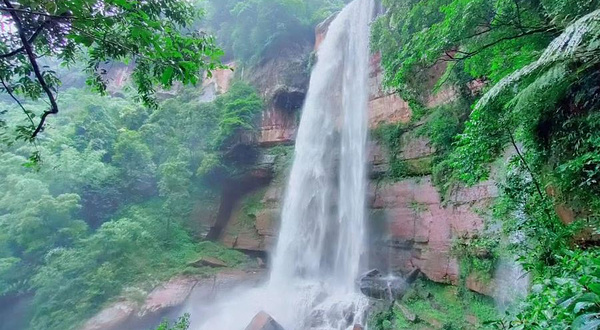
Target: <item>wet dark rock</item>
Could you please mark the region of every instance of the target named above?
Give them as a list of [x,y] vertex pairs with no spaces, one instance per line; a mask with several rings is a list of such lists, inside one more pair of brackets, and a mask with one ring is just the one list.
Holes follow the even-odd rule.
[[270,315],[263,311],[261,311],[254,317],[250,323],[244,330],[283,330],[285,329],[270,316]]
[[[345,320],[345,324],[344,328],[345,328],[350,325],[351,325],[355,317],[354,309],[354,305],[351,305],[344,308],[341,311],[343,320]],[[329,316],[333,319],[339,315],[336,314]]]
[[413,270],[405,276],[405,281],[409,284],[411,284],[415,282],[421,272],[418,268],[417,268]]
[[258,267],[262,269],[266,268],[266,264],[264,260],[260,257],[255,258],[257,259],[257,263]]
[[361,278],[370,277],[378,277],[382,276],[381,272],[377,269],[372,269],[366,272],[361,275]]
[[355,319],[355,305],[353,304],[336,303],[324,309],[320,308],[313,309],[309,317],[305,319],[300,329],[312,329],[335,328],[341,328],[345,329],[351,326]]
[[415,281],[419,274],[419,270],[417,269],[408,274],[405,278],[398,276],[383,276],[380,271],[376,269],[372,269],[361,276],[359,280],[359,284],[361,292],[366,295],[372,298],[390,300],[399,300],[407,292],[411,284]]

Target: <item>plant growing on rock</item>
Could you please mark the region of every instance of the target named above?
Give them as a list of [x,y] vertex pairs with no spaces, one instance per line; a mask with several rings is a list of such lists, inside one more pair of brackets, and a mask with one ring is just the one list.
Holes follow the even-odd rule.
[[171,325],[169,321],[168,320],[164,320],[155,330],[185,330],[189,329],[190,323],[189,319],[190,315],[186,313],[182,316],[175,322]]

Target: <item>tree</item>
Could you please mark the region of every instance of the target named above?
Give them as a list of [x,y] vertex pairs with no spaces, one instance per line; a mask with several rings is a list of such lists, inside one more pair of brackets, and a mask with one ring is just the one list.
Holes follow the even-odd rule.
[[[56,73],[43,65],[44,58],[55,58],[65,65],[71,65],[80,60],[86,61],[87,83],[100,93],[105,93],[107,82],[105,64],[114,61],[136,63],[132,76],[139,96],[146,105],[157,106],[153,96],[155,84],[167,88],[177,81],[187,84],[196,84],[201,77],[203,69],[209,72],[221,66],[218,60],[222,53],[215,45],[214,38],[208,34],[188,29],[202,13],[190,2],[183,0],[87,0],[60,1],[26,0],[2,0],[0,7],[0,41],[0,91],[8,94],[19,106],[28,120],[28,124],[17,127],[17,139],[32,140],[42,131],[48,115],[58,113],[57,92],[61,82]],[[43,97],[48,101],[48,108],[41,113],[35,113],[25,108],[18,96],[23,96],[34,100]]]
[[114,162],[120,169],[126,192],[132,196],[148,196],[154,194],[156,187],[156,166],[152,159],[152,152],[147,145],[143,142],[139,133],[135,131],[131,131],[122,129],[115,144],[115,149]]
[[171,222],[175,219],[180,218],[184,218],[189,212],[186,207],[189,203],[190,193],[190,184],[192,177],[192,173],[188,168],[188,162],[176,159],[171,159],[163,164],[158,168],[160,180],[158,184],[160,197],[165,198],[164,207],[167,214],[166,219],[166,240],[169,241],[170,237]]
[[305,40],[309,42],[314,38],[314,26],[322,21],[334,12],[341,9],[345,1],[337,0],[209,0],[210,17],[209,21],[212,28],[216,31],[219,41],[223,43],[223,47],[238,60],[253,62],[265,57],[270,52],[280,49],[280,45],[294,41],[301,41]]

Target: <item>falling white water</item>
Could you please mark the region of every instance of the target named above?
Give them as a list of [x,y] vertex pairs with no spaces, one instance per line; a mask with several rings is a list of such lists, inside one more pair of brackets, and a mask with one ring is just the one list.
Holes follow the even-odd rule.
[[[366,145],[367,129],[369,26],[374,9],[373,0],[355,0],[344,8],[330,25],[327,34],[318,51],[318,60],[313,70],[296,141],[295,156],[282,213],[282,223],[278,241],[274,253],[270,281],[263,286],[235,293],[224,298],[207,312],[211,316],[200,321],[192,320],[194,325],[200,323],[199,329],[224,330],[243,330],[257,312],[264,310],[287,330],[314,329],[350,329],[355,323],[364,324],[363,315],[368,301],[358,291],[356,282],[365,248]],[[194,309],[189,309],[194,318]]]
[[321,280],[347,291],[353,291],[358,273],[359,260],[364,250],[365,178],[367,123],[367,90],[369,30],[373,1],[357,0],[344,9],[331,24],[326,37],[318,52],[318,61],[313,71],[298,133],[294,160],[282,215],[282,225],[273,263],[272,282],[284,284],[295,278],[308,278]]
[[495,288],[492,296],[500,313],[504,314],[505,311],[516,302],[524,298],[527,294],[530,286],[529,275],[516,260],[509,258],[501,258],[494,274],[495,284]]

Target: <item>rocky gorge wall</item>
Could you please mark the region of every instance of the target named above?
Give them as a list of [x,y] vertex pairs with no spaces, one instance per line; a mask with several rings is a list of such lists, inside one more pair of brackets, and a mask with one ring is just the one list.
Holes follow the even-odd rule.
[[[436,151],[427,137],[416,131],[428,118],[423,118],[401,136],[400,150],[397,161],[403,162],[409,174],[401,179],[385,179],[390,167],[390,151],[374,138],[370,143],[371,178],[369,203],[370,213],[370,266],[405,274],[415,269],[419,270],[432,281],[457,285],[460,277],[459,262],[452,252],[452,245],[456,239],[474,237],[485,228],[482,211],[488,208],[498,193],[495,183],[489,180],[471,187],[459,187],[443,198],[433,184],[431,176],[431,163]],[[379,54],[373,54],[371,60],[371,75],[370,79],[371,97],[369,105],[369,125],[372,130],[385,125],[411,122],[413,114],[409,105],[397,95],[383,88]],[[456,101],[457,91],[450,86],[433,93],[425,93],[424,105],[429,109]],[[493,294],[492,286],[481,285],[475,276],[469,276],[466,284],[469,288],[484,294]],[[423,77],[424,82],[436,81],[445,70],[445,63],[440,63],[429,70],[427,76]]]
[[[227,207],[228,215],[226,219],[213,219],[209,235],[209,239],[218,240],[229,247],[265,258],[276,237],[277,227],[285,182],[284,173],[280,173],[284,163],[289,162],[302,107],[308,86],[309,72],[309,62],[313,46],[300,39],[297,43],[289,42],[285,48],[265,58],[260,62],[249,68],[239,68],[236,73],[236,77],[249,82],[257,88],[265,103],[265,108],[256,119],[256,131],[247,133],[243,142],[258,152],[258,161],[238,178],[224,184],[223,189],[233,191],[230,195],[221,197],[221,205]],[[227,92],[226,88],[218,87],[224,84],[228,86],[230,82],[226,80],[219,81],[211,79],[209,85],[215,85],[212,89]],[[221,227],[218,231],[213,230],[216,226]],[[235,76],[229,76],[230,81]]]
[[[370,231],[369,254],[369,266],[401,273],[407,273],[417,268],[430,279],[436,282],[458,284],[460,275],[459,262],[450,249],[455,239],[473,237],[485,227],[481,211],[488,207],[497,195],[497,188],[493,182],[484,182],[473,187],[456,189],[445,201],[431,182],[431,160],[436,153],[427,137],[409,132],[404,134],[399,159],[420,169],[408,177],[398,180],[383,180],[390,168],[389,151],[376,140],[369,141],[370,165],[369,227]],[[245,76],[256,85],[267,102],[267,106],[261,117],[259,135],[254,141],[262,150],[263,154],[269,154],[270,148],[293,143],[300,110],[308,82],[306,67],[302,68],[310,51],[305,44],[289,51],[283,50],[280,55],[267,60]],[[232,215],[220,239],[227,246],[249,252],[255,252],[266,255],[272,247],[276,237],[282,200],[285,192],[285,179],[281,177],[241,198],[232,211]],[[393,92],[382,87],[383,76],[379,54],[372,54],[370,65],[369,127],[374,130],[383,125],[411,122],[413,112],[407,102]],[[455,101],[458,92],[450,87],[427,95],[423,103],[430,108]],[[470,288],[485,294],[492,294],[492,285],[482,285],[475,276],[469,276],[466,284]],[[432,69],[424,80],[435,81],[445,70],[444,63]],[[328,20],[316,28],[316,50],[327,31]],[[248,203],[258,205],[249,216]],[[270,167],[275,165],[278,156],[273,156]]]

